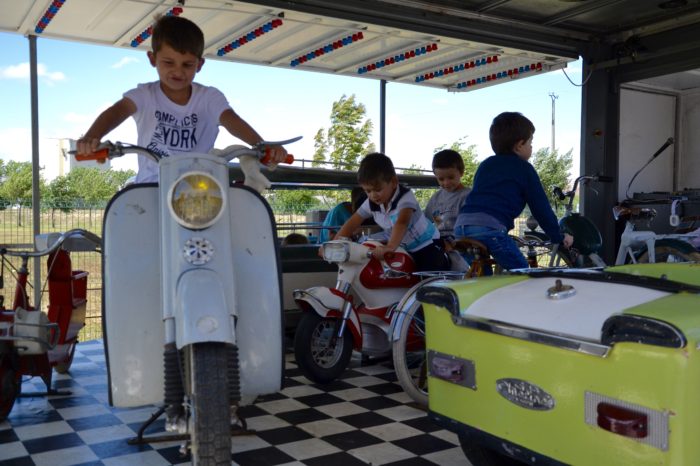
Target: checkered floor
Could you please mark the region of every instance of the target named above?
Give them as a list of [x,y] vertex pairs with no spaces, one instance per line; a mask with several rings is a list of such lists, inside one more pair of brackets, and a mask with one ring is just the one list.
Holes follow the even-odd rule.
[[[401,465],[470,465],[462,453],[455,435],[432,424],[423,411],[415,407],[401,389],[389,362],[363,365],[356,358],[340,380],[326,386],[314,385],[299,373],[292,356],[288,356],[285,387],[280,393],[259,399],[254,405],[243,408],[242,413],[254,435],[233,437],[232,460],[239,465]],[[54,374],[54,388],[72,391],[71,395],[46,397],[30,396],[19,398],[7,420],[0,423],[0,465],[126,465],[149,465],[188,464],[190,460],[179,453],[179,442],[153,443],[143,446],[132,446],[126,443],[157,408],[122,409],[112,408],[107,403],[106,371],[102,340],[80,343],[69,375]],[[46,391],[42,381],[36,378],[23,382],[23,393]],[[146,431],[146,435],[163,435],[162,416]]]

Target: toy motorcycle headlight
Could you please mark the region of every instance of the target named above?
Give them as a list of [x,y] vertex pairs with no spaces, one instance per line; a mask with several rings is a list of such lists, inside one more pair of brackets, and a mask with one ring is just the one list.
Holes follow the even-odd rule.
[[324,243],[323,248],[323,253],[324,259],[328,262],[335,263],[339,263],[346,262],[349,257],[349,245],[344,242],[336,242],[333,241]]
[[217,180],[206,173],[200,172],[190,172],[181,176],[171,187],[169,195],[169,203],[170,209],[176,221],[184,227],[190,229],[201,229],[206,228],[216,222],[223,212],[225,203],[224,190]]

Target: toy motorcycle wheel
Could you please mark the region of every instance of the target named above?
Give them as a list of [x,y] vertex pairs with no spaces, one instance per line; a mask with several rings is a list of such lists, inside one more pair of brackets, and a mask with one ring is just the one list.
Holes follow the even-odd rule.
[[427,361],[425,347],[425,321],[422,307],[419,302],[414,300],[412,304],[406,311],[406,317],[402,320],[398,339],[394,341],[392,349],[394,366],[399,383],[407,394],[417,403],[423,406],[428,406]]
[[323,318],[313,311],[304,313],[299,323],[295,334],[294,343],[295,356],[299,368],[306,377],[316,383],[328,383],[338,378],[348,365],[352,354],[352,338],[347,327],[342,337],[338,338],[336,334],[339,322],[337,319]]
[[21,391],[21,375],[13,368],[9,356],[0,357],[0,422],[6,419],[13,407],[15,401]]

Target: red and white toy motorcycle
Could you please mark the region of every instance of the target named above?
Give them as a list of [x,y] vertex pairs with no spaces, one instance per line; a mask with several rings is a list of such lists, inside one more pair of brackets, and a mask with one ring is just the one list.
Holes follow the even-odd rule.
[[[364,356],[377,357],[386,356],[393,353],[395,369],[404,390],[420,403],[427,403],[427,395],[414,387],[416,380],[407,374],[415,371],[416,362],[411,355],[424,355],[424,325],[413,320],[416,312],[414,295],[417,289],[428,281],[439,279],[451,272],[435,272],[417,273],[414,261],[404,249],[400,248],[380,261],[372,257],[371,252],[379,243],[371,240],[361,244],[345,240],[336,240],[323,243],[324,260],[338,265],[338,278],[334,289],[320,286],[294,292],[295,301],[304,312],[295,332],[294,347],[297,364],[306,377],[317,383],[327,383],[339,377],[348,365],[354,349]],[[432,275],[430,279],[421,281],[421,275]]]

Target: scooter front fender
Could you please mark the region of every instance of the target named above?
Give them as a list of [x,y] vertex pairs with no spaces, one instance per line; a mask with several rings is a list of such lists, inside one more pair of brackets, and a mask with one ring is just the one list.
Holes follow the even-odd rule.
[[[307,312],[315,312],[323,318],[342,318],[342,314],[345,301],[337,290],[326,287],[314,287],[304,290],[298,289],[294,291],[293,295],[296,302],[303,311]],[[354,348],[358,350],[362,347],[361,327],[360,320],[355,308],[353,308],[348,319],[347,324],[350,329],[353,339]]]
[[226,295],[224,285],[219,275],[212,270],[199,268],[187,271],[180,276],[177,283],[175,312],[173,317],[176,324],[176,345],[178,349],[191,344],[205,342],[218,342],[235,344],[236,340],[231,305],[226,302]]

